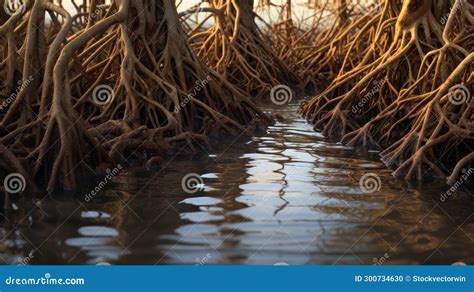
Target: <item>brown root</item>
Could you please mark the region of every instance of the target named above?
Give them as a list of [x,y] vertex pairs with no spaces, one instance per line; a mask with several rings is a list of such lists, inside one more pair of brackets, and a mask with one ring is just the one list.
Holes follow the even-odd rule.
[[[94,174],[103,164],[125,162],[137,159],[153,165],[170,150],[182,144],[193,151],[195,143],[206,144],[208,135],[220,130],[233,134],[247,131],[249,126],[264,126],[270,121],[242,92],[220,75],[203,64],[186,41],[174,0],[144,1],[116,0],[107,5],[94,0],[73,15],[61,6],[43,0],[26,3],[25,9],[2,22],[0,44],[3,48],[1,73],[7,82],[0,88],[2,104],[7,105],[0,111],[2,155],[7,155],[17,171],[31,176],[31,181],[48,190],[77,188],[85,175]],[[18,82],[21,86],[10,103],[9,98]],[[46,13],[53,18],[50,24],[44,23]],[[41,56],[46,56],[46,63],[40,64]],[[16,41],[10,40],[14,30]],[[38,27],[44,27],[44,35]]]
[[384,9],[372,18],[378,21],[376,33],[367,40],[358,36],[353,40],[360,43],[345,54],[350,57],[354,48],[366,46],[365,57],[349,70],[342,68],[333,81],[322,93],[308,100],[302,107],[302,113],[328,136],[336,137],[349,144],[383,148],[382,157],[387,165],[395,169],[394,175],[410,180],[422,180],[428,176],[450,177],[449,182],[453,182],[460,172],[460,167],[472,167],[472,149],[474,133],[472,103],[470,93],[474,90],[472,76],[473,57],[472,48],[472,29],[474,25],[471,15],[474,8],[471,4],[458,0],[454,5],[463,5],[463,9],[453,9],[444,28],[438,21],[440,15],[448,15],[449,7],[437,1],[405,1],[400,10],[393,1],[385,1]]

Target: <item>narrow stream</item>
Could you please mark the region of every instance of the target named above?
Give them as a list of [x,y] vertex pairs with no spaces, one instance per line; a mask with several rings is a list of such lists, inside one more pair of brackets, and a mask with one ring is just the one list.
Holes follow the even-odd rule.
[[[392,178],[390,173],[378,159],[377,153],[367,153],[327,141],[296,113],[298,105],[279,107],[268,106],[267,110],[278,113],[283,118],[266,131],[249,138],[219,140],[212,149],[204,148],[200,155],[172,157],[158,171],[122,170],[107,187],[87,203],[84,198],[95,186],[85,187],[84,195],[73,198],[68,194],[33,200],[24,198],[16,201],[16,210],[5,214],[0,226],[0,262],[4,264],[188,264],[192,265],[223,264],[299,265],[304,264],[451,264],[457,262],[474,263],[474,195],[467,189],[458,192],[456,196],[443,202],[440,197],[448,190],[442,182],[416,187]],[[203,179],[198,191],[191,193],[182,186],[183,176],[197,174]],[[365,178],[368,182],[365,188],[359,185]]]

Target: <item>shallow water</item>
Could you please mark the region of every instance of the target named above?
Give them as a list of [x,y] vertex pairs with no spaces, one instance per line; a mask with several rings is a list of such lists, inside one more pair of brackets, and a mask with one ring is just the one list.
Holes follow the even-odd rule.
[[[456,198],[443,202],[439,199],[447,189],[441,184],[431,184],[415,188],[392,178],[375,153],[366,153],[326,141],[296,114],[297,105],[282,108],[268,108],[284,117],[268,130],[253,137],[218,141],[212,149],[203,149],[202,154],[191,157],[170,157],[160,170],[150,171],[122,170],[106,188],[90,202],[84,202],[84,195],[72,199],[69,195],[15,201],[16,210],[5,214],[1,224],[0,259],[4,264],[267,264],[451,264],[457,262],[474,263],[474,197],[467,189],[457,193]],[[202,184],[197,185],[198,191],[191,194],[182,188],[182,178],[191,172],[202,176]],[[361,177],[374,174],[375,187],[369,190],[360,188]],[[96,186],[86,188],[85,195]]]

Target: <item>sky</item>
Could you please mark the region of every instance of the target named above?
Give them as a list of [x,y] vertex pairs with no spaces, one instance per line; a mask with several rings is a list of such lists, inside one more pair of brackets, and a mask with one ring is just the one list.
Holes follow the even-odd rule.
[[[293,12],[295,19],[305,19],[309,17],[314,15],[314,11],[308,9],[305,4],[309,1],[307,0],[292,0]],[[258,13],[265,21],[274,20],[275,16],[279,10],[274,8],[269,11],[267,9],[263,11],[259,9]],[[193,6],[200,2],[199,0],[183,0],[182,3],[178,9],[181,11],[188,9]],[[276,5],[281,5],[287,1],[285,0],[271,0],[272,3]],[[259,4],[260,0],[255,0],[255,5]],[[180,0],[176,0],[177,4]]]
[[[306,5],[308,0],[292,0],[293,6],[293,12],[294,16],[298,19],[304,19],[309,17],[313,15],[314,11],[308,9]],[[199,0],[182,0],[182,2],[178,9],[181,11],[187,10],[195,5],[201,1]],[[266,10],[262,11],[260,9],[258,12],[261,17],[266,21],[273,19],[276,14],[276,9],[269,10],[271,11]],[[72,0],[63,0],[63,5],[67,8],[73,9]],[[279,5],[286,3],[286,0],[272,0],[272,4]],[[260,0],[255,0],[256,6]],[[176,0],[177,4],[180,0]]]
[[[188,9],[201,1],[197,0],[182,0],[182,2],[179,9],[181,10],[185,10]],[[300,6],[300,4],[304,3],[308,0],[293,0],[293,5],[296,7]],[[73,7],[71,0],[63,0],[64,5],[67,7]],[[273,3],[277,5],[280,5],[285,2],[287,1],[283,0],[272,0],[272,4]],[[256,4],[258,4],[259,0],[255,0]],[[180,0],[176,0],[177,4],[179,1]],[[69,5],[67,4],[70,3]]]
[[[183,0],[182,3],[183,8],[187,7],[187,8],[191,7],[200,1],[198,0]],[[277,5],[280,5],[285,2],[287,1],[283,0],[272,0],[272,4],[273,3]],[[306,0],[293,0],[293,5],[297,6],[296,5],[306,2]],[[255,2],[256,6],[259,2],[259,0],[256,0]],[[178,3],[179,0],[177,0]]]

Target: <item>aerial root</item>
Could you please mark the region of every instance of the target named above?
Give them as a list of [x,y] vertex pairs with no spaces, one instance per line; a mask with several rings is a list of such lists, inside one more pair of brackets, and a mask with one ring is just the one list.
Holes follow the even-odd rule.
[[[234,134],[247,133],[249,126],[264,126],[270,121],[246,95],[222,76],[204,65],[187,42],[173,0],[147,1],[120,0],[101,6],[101,12],[91,18],[74,16],[59,4],[43,1],[30,2],[21,13],[12,15],[0,28],[2,48],[8,48],[6,56],[2,50],[0,72],[8,82],[0,88],[2,103],[11,93],[21,79],[21,89],[13,103],[4,111],[0,112],[1,129],[0,152],[3,159],[0,168],[8,172],[15,171],[31,178],[32,186],[48,190],[77,188],[84,177],[107,165],[138,160],[150,167],[157,164],[170,152],[181,146],[189,151],[199,151],[197,144],[205,147],[209,143],[207,137],[215,131],[224,131]],[[39,36],[37,27],[41,27],[46,14],[54,18],[47,34]],[[97,1],[89,1],[87,7],[80,7],[79,15],[95,6]],[[40,56],[47,56],[45,66],[39,66]],[[48,45],[36,47],[37,39],[46,38],[43,43]],[[8,35],[14,33],[18,40],[14,43]],[[17,72],[21,75],[13,78],[12,72]],[[136,17],[137,12],[144,17]]]
[[[363,58],[356,59],[354,63],[338,66],[337,70],[323,68],[326,63],[319,70],[328,70],[335,79],[321,93],[309,99],[302,105],[301,112],[328,136],[335,137],[350,145],[382,149],[381,155],[384,162],[394,170],[394,175],[409,180],[423,180],[427,177],[448,177],[448,183],[454,183],[464,169],[473,166],[472,150],[467,145],[472,145],[474,136],[472,102],[469,98],[474,89],[472,70],[473,63],[472,42],[468,36],[469,31],[457,24],[464,23],[466,27],[474,27],[473,19],[468,15],[473,8],[471,4],[463,2],[464,9],[451,13],[445,27],[436,23],[434,13],[436,4],[431,5],[431,1],[405,1],[403,7],[397,7],[393,1],[385,1],[384,9],[371,17],[377,22],[376,34],[370,34],[366,40],[358,33],[348,33],[357,44],[351,43],[345,53],[345,61],[350,60],[356,52],[365,52]],[[390,16],[395,11],[400,11],[398,15]],[[319,56],[319,52],[307,60]],[[352,23],[358,23],[356,18]]]

